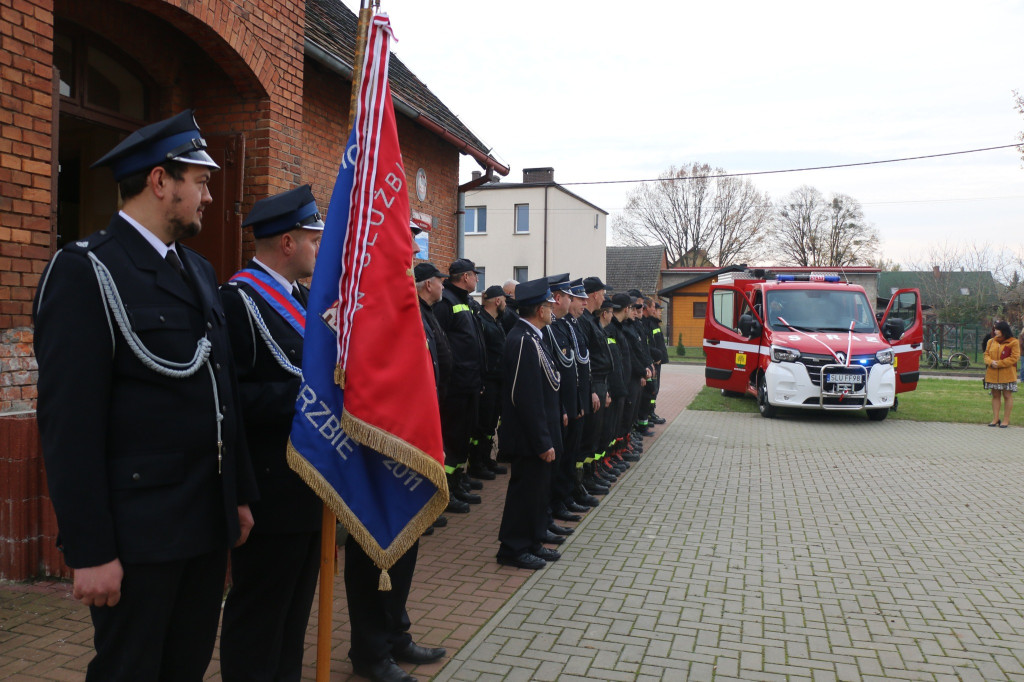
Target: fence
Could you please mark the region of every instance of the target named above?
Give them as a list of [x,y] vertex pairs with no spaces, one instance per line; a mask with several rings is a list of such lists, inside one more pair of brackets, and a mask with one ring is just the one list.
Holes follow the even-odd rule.
[[983,360],[984,346],[982,342],[986,334],[990,333],[991,329],[985,325],[967,324],[956,324],[936,322],[929,322],[924,325],[924,337],[923,345],[925,351],[934,351],[941,360],[954,353],[958,352],[966,354],[970,360],[972,365],[980,364]]

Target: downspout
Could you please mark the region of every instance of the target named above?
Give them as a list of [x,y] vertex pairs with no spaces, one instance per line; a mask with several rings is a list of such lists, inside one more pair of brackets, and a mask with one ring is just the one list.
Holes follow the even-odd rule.
[[547,256],[548,250],[548,191],[550,186],[546,184],[544,195],[544,209],[543,232],[543,276],[548,276],[548,260]]

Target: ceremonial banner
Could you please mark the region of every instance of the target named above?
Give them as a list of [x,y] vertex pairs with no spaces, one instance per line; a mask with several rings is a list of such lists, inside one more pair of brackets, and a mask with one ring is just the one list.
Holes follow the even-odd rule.
[[303,356],[303,382],[297,400],[288,451],[289,464],[323,500],[382,571],[381,589],[391,589],[386,570],[400,558],[448,505],[436,388],[411,269],[412,254],[409,201],[388,80],[390,25],[386,14],[372,19],[363,66],[355,123],[340,166],[328,211],[309,298]]

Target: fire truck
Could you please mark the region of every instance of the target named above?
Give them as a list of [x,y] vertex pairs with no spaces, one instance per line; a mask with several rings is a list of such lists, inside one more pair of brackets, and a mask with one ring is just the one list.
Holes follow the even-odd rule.
[[922,313],[918,289],[896,290],[883,313],[876,315],[863,287],[844,281],[840,275],[823,273],[774,275],[762,270],[723,273],[709,290],[703,342],[706,359],[706,384],[728,395],[754,395],[762,417],[775,417],[779,408],[827,410],[865,410],[869,420],[882,421],[897,404],[897,394],[916,389],[923,336]]

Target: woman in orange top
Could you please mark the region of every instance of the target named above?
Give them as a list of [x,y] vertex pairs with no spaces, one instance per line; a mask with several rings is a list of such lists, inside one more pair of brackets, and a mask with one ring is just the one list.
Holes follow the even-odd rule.
[[[1020,356],[1020,347],[1007,322],[999,321],[994,326],[994,336],[988,342],[984,355],[986,366],[984,385],[992,394],[993,422],[988,426],[1005,428],[1009,423],[1013,405],[1013,394],[1017,389],[1017,366]],[[1003,402],[1003,418],[1000,422],[1000,398]]]

